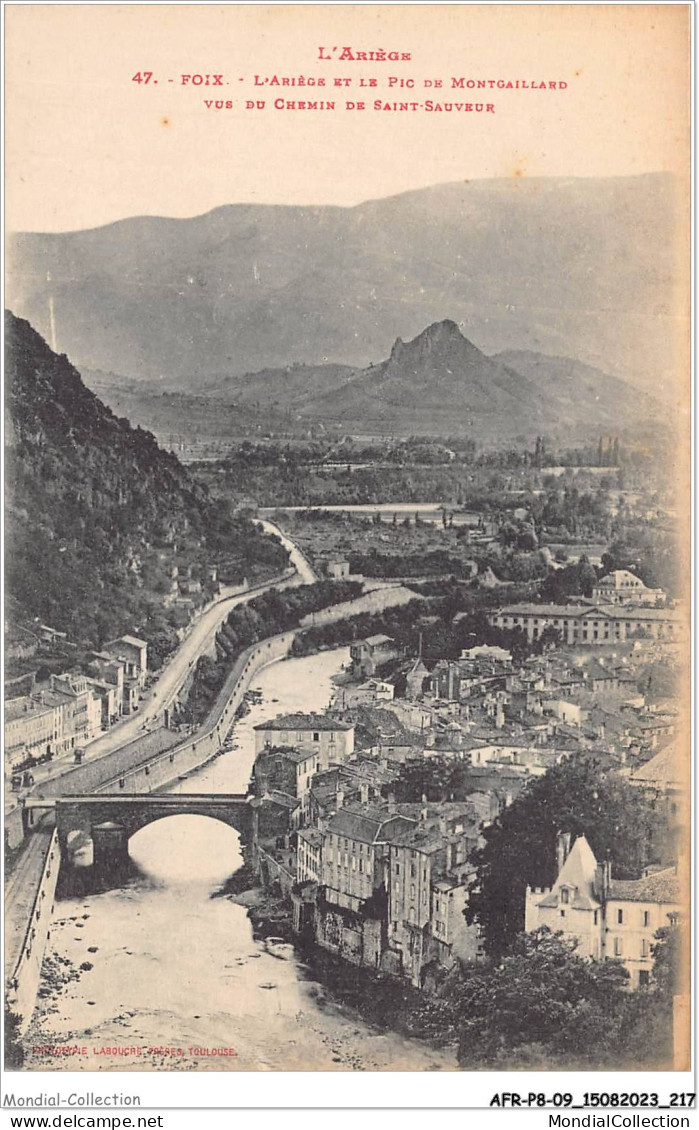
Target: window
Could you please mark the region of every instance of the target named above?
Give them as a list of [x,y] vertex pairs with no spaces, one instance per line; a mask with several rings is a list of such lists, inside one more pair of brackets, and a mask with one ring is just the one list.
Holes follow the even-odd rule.
[[623,910],[618,908],[617,913],[617,924],[623,924]]
[[565,917],[566,913],[567,912],[563,909],[560,910],[560,915],[561,917]]
[[616,958],[622,956],[622,939],[616,936],[614,939],[613,951]]
[[593,914],[593,923],[595,926],[598,925],[598,913],[599,913],[596,909]]
[[398,875],[400,874],[400,865],[397,863],[396,862],[395,869],[395,874]]
[[329,734],[329,741],[331,744],[335,743],[335,732],[331,731]]
[[644,927],[648,927],[650,924],[650,911],[643,911],[643,923]]
[[411,898],[415,898],[415,885],[411,883],[410,890],[410,896]]
[[568,888],[563,887],[560,892],[560,899],[561,903],[565,904],[569,904],[569,892]]
[[641,958],[648,958],[650,953],[650,949],[648,939],[644,938],[641,942]]
[[313,735],[313,740],[314,742],[318,742],[320,740],[320,736],[318,732],[314,732]]
[[648,970],[639,970],[639,987],[647,987],[650,982],[650,974]]

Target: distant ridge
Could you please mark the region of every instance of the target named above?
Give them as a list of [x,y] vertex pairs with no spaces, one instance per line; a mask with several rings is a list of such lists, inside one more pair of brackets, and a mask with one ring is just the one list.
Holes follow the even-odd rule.
[[388,354],[392,340],[410,341],[426,326],[446,318],[460,324],[487,355],[513,349],[569,356],[648,388],[672,373],[676,213],[673,177],[658,173],[621,179],[508,178],[439,185],[348,208],[229,205],[191,219],[137,218],[82,232],[15,235],[8,243],[8,294],[14,309],[49,336],[49,297],[53,302],[58,347],[81,367],[109,371],[190,391],[215,379],[296,364],[314,366],[340,362],[362,369]]

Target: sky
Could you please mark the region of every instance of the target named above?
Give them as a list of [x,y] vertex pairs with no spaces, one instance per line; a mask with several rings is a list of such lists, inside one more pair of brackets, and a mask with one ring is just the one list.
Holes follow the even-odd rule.
[[[685,175],[688,167],[688,113],[689,5],[174,5],[30,5],[6,4],[6,226],[9,231],[59,231],[93,227],[136,215],[193,216],[224,204],[241,202],[348,206],[441,182],[505,176],[620,176],[667,170]],[[547,83],[546,89],[452,89],[452,78]],[[334,111],[274,109],[278,99],[336,101]],[[410,60],[338,59],[344,50],[409,53]],[[492,105],[493,111],[427,111],[427,101]],[[326,86],[274,87],[263,81],[272,77],[325,79]],[[183,84],[181,75],[222,75],[222,86]],[[416,102],[418,110],[374,110],[374,102]],[[265,101],[264,109],[247,109],[245,102]],[[346,109],[347,102],[365,102],[366,109]],[[350,86],[333,87],[334,79],[350,79]]]

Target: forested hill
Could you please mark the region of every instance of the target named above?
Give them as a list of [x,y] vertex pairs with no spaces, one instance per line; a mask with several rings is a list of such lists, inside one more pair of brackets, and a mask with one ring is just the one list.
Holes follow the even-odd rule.
[[163,600],[172,587],[175,565],[182,576],[201,580],[205,596],[211,566],[217,565],[228,579],[268,575],[286,567],[287,553],[278,541],[262,535],[250,521],[232,515],[226,503],[211,500],[205,487],[196,484],[174,455],[161,450],[151,434],[116,417],[83,383],[81,377],[65,356],[55,354],[29,323],[6,312],[6,591],[19,619],[36,617],[82,644],[97,645],[127,630],[154,642],[154,652],[170,650],[181,609],[166,607]]

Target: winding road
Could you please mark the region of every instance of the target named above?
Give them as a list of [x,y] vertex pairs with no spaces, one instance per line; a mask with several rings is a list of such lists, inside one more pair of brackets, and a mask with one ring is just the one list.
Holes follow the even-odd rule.
[[[265,532],[277,536],[289,553],[291,567],[295,572],[287,577],[273,579],[243,591],[223,588],[218,599],[207,607],[190,629],[177,650],[163,667],[155,683],[143,696],[138,712],[118,723],[105,734],[84,747],[84,760],[93,760],[111,753],[139,737],[146,731],[161,725],[163,713],[172,703],[198,658],[209,650],[219,628],[232,609],[251,600],[271,588],[282,589],[315,582],[317,578],[307,560],[295,544],[286,537],[278,527],[268,520],[258,520],[258,524]],[[73,768],[73,754],[68,754],[56,762],[34,771],[36,787],[56,778]],[[18,794],[8,794],[5,810],[6,814],[18,805]]]

